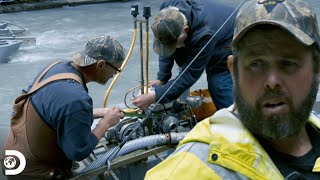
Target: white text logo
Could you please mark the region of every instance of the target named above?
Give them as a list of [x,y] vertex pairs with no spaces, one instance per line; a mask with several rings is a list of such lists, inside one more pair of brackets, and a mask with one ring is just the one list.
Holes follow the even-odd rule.
[[[5,171],[5,175],[16,175],[22,172],[24,169],[26,165],[26,160],[24,156],[21,152],[14,150],[6,150],[5,153],[6,157],[3,162],[5,167],[8,169],[6,170]],[[12,169],[16,166],[17,162],[15,158],[13,156],[17,157],[18,158],[20,162],[19,166],[15,169]]]

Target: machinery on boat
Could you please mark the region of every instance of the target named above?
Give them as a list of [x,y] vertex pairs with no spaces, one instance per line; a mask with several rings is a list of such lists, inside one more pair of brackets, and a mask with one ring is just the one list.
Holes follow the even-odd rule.
[[[128,109],[124,109],[125,117],[115,126],[109,129],[89,157],[79,162],[75,162],[73,170],[75,177],[72,179],[80,179],[94,177],[99,177],[105,179],[142,179],[147,171],[165,158],[172,152],[175,147],[194,126],[198,121],[197,115],[199,108],[205,104],[208,105],[210,110],[206,112],[207,117],[213,114],[216,110],[212,101],[208,103],[204,94],[201,90],[190,96],[190,92],[186,91],[180,98],[172,102],[164,104],[158,103],[153,104],[147,111],[142,111],[137,108],[129,106],[127,102],[128,97],[133,97],[137,92],[143,94],[151,91],[148,86],[148,58],[149,54],[148,41],[148,30],[149,26],[148,21],[151,16],[150,7],[143,7],[143,16],[146,20],[141,20],[137,19],[138,11],[138,5],[131,5],[131,13],[134,18],[134,32],[132,42],[128,54],[121,67],[122,71],[123,70],[131,55],[135,43],[137,31],[137,22],[140,26],[140,32],[141,76],[140,85],[131,89],[125,94],[124,102]],[[144,23],[146,27],[146,48],[145,53],[146,61],[144,62],[143,57],[142,26]],[[120,73],[118,73],[114,78],[107,91],[104,100],[104,107],[106,107],[106,103],[111,90]],[[146,68],[144,73],[144,64]]]
[[[142,179],[146,171],[158,163],[168,155],[169,155],[168,150],[173,150],[176,145],[183,139],[187,132],[193,128],[197,121],[189,103],[201,103],[202,98],[197,96],[191,97],[190,95],[188,103],[176,101],[166,104],[159,104],[151,114],[146,118],[147,115],[142,113],[136,112],[126,113],[124,118],[118,124],[107,131],[104,138],[100,142],[91,155],[82,161],[77,163],[78,167],[74,173],[78,175],[75,179],[99,175],[102,176],[108,172],[112,173],[114,171],[112,175],[112,179],[138,179]],[[136,173],[140,173],[140,176],[130,176],[130,169]],[[138,164],[145,164],[145,167],[142,167]]]

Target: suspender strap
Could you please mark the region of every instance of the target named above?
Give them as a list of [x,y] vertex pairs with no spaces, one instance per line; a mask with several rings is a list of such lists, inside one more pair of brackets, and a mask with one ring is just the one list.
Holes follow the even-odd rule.
[[36,91],[43,86],[49,83],[57,80],[68,79],[72,79],[80,83],[80,84],[84,84],[82,83],[82,79],[77,75],[73,73],[60,73],[55,75],[54,75],[38,83],[33,85],[31,89],[28,93],[29,94],[31,94]]
[[58,80],[68,79],[72,79],[80,83],[81,84],[83,84],[82,80],[77,74],[71,73],[60,73],[52,76],[40,82],[40,81],[45,74],[54,66],[62,62],[57,62],[48,66],[41,74],[34,83],[31,88],[29,92],[20,96],[16,98],[15,103],[16,104],[20,102],[22,100],[28,97],[36,91],[45,85],[51,82]]
[[81,84],[83,84],[82,79],[77,75],[73,73],[60,73],[52,76],[40,82],[40,81],[47,72],[54,66],[62,62],[55,62],[47,67],[41,74],[34,83],[32,87],[28,93],[29,94],[31,94],[36,91],[40,88],[48,83],[52,82],[53,81],[65,79],[73,79],[80,83]]
[[45,74],[54,66],[62,62],[56,62],[54,63],[53,63],[46,68],[39,76],[36,81],[35,81],[33,86],[39,82],[40,82],[40,81]]

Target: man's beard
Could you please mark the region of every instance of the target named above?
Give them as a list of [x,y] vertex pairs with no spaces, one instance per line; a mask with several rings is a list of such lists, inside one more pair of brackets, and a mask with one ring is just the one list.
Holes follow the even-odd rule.
[[[313,74],[312,84],[308,94],[304,100],[299,104],[295,107],[291,99],[287,97],[285,93],[280,90],[269,90],[265,91],[263,95],[257,99],[254,107],[248,104],[241,94],[237,74],[236,79],[234,92],[236,107],[239,113],[240,119],[245,127],[251,132],[269,140],[276,140],[284,138],[289,137],[298,133],[305,125],[308,119],[317,95],[319,85],[318,84],[317,74]],[[261,109],[263,105],[262,104],[265,100],[279,98],[277,97],[286,99],[290,110],[287,114],[267,116],[262,113]]]

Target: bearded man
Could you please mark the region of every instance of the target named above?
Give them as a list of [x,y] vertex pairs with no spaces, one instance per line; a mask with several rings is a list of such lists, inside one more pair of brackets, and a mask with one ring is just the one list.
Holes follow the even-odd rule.
[[317,95],[319,83],[319,52],[320,38],[317,19],[315,14],[305,0],[250,0],[245,2],[237,14],[235,30],[233,40],[233,56],[228,57],[228,66],[233,78],[235,104],[227,109],[222,109],[209,118],[199,123],[180,143],[176,151],[167,159],[152,169],[148,171],[146,179],[195,179],[320,179],[320,130],[320,119],[311,113]]

